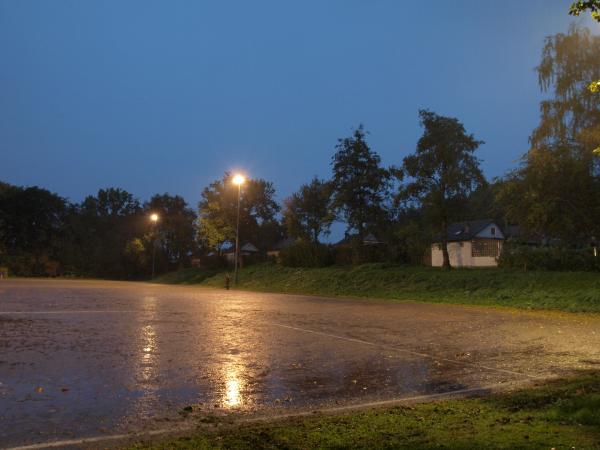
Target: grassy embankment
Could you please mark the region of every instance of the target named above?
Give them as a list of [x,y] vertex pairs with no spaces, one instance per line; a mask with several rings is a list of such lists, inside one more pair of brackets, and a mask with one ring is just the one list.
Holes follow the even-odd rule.
[[369,449],[393,448],[428,449],[438,448],[457,449],[487,448],[526,449],[600,449],[600,373],[591,373],[568,379],[554,381],[538,387],[525,389],[513,393],[497,394],[486,398],[458,399],[335,415],[318,415],[261,423],[238,425],[227,424],[214,417],[197,418],[203,427],[186,437],[169,438],[150,443],[139,443],[132,448],[203,449],[223,448],[232,449],[265,449],[346,448]]
[[[600,274],[581,272],[526,272],[502,269],[464,269],[448,271],[433,268],[397,266],[381,264],[371,264],[354,267],[348,266],[335,266],[323,268],[287,268],[272,264],[262,264],[241,269],[238,288],[249,290],[331,296],[343,296],[422,301],[428,302],[501,306],[537,309],[551,309],[575,312],[600,312]],[[223,288],[225,274],[197,269],[187,269],[160,277],[157,282],[179,284],[194,284]]]

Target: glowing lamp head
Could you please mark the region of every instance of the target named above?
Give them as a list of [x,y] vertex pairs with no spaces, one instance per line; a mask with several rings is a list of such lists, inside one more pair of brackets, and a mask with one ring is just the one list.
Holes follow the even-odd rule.
[[244,176],[240,174],[236,174],[233,178],[232,181],[234,185],[240,186],[245,183],[245,178]]
[[150,220],[155,223],[159,220],[159,218],[158,214],[154,213],[150,215]]

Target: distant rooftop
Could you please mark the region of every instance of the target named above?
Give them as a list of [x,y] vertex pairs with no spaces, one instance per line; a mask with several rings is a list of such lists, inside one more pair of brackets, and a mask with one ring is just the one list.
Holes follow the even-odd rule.
[[[450,242],[455,241],[467,241],[473,239],[475,236],[489,225],[496,223],[491,219],[482,219],[476,220],[452,223],[447,229],[446,236],[446,240]],[[435,237],[435,242],[439,242],[443,239],[440,234]]]

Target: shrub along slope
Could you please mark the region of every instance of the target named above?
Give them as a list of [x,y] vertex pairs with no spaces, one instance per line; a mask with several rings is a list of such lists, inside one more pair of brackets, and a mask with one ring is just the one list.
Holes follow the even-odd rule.
[[[271,264],[248,266],[240,271],[238,288],[250,290],[330,296],[345,296],[477,305],[504,306],[534,309],[552,309],[575,312],[600,312],[600,277],[597,273],[579,272],[550,272],[540,271],[524,272],[512,269],[459,269],[448,271],[433,268],[372,264],[357,266],[333,266],[322,268],[289,268]],[[186,269],[186,271],[168,275],[156,281],[171,283],[193,283],[220,288],[224,286],[225,273],[210,274],[198,269]]]

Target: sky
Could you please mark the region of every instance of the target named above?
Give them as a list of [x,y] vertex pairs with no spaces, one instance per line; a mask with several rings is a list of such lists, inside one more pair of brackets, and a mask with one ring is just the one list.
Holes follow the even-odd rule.
[[[468,131],[486,142],[477,152],[487,177],[499,176],[515,166],[527,147],[528,137],[538,120],[540,93],[535,72],[545,36],[565,31],[574,19],[567,15],[570,0],[444,1],[356,0],[250,1],[128,1],[0,0],[0,180],[19,185],[38,185],[76,202],[104,187],[122,187],[143,201],[156,193],[181,194],[194,208],[204,187],[227,171],[239,171],[274,182],[279,201],[316,175],[327,179],[336,142],[362,123],[369,132],[369,143],[387,165],[400,165],[403,157],[414,151],[421,132],[417,111],[423,107],[461,120]],[[589,19],[578,19],[599,33],[600,27]]]

